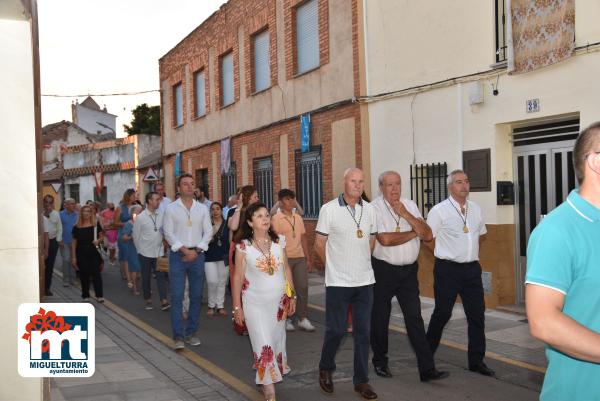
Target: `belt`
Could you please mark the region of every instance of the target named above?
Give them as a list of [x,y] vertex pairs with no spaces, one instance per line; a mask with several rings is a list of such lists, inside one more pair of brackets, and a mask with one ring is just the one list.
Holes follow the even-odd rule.
[[188,250],[192,250],[197,252],[200,253],[205,251],[200,248],[196,247],[187,247]]

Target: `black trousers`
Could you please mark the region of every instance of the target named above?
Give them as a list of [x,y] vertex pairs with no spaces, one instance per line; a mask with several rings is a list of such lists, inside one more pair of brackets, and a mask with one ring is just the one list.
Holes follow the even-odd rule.
[[90,281],[93,285],[94,289],[94,293],[96,297],[103,297],[103,283],[100,268],[100,263],[95,260],[90,261],[86,263],[81,264],[78,257],[78,262],[79,272],[81,284],[82,294],[82,298],[90,298]]
[[353,384],[356,385],[369,382],[368,373],[369,335],[373,297],[373,285],[368,285],[357,287],[326,287],[326,328],[319,368],[323,370],[332,371],[336,370],[335,357],[342,340],[346,336],[348,307],[352,304],[353,335],[354,343],[354,369]]
[[59,246],[57,239],[50,239],[49,242],[48,256],[45,260],[45,289],[46,291],[50,290],[51,286],[55,260],[58,252]]
[[485,335],[485,308],[484,295],[481,275],[483,271],[478,261],[466,263],[458,263],[447,260],[436,258],[434,266],[434,285],[435,307],[428,327],[427,338],[434,354],[439,345],[444,327],[450,318],[457,296],[461,296],[462,302],[468,325],[468,362],[470,367],[481,363],[484,357],[486,348]]
[[379,259],[371,258],[376,280],[374,287],[374,298],[371,322],[371,347],[373,351],[373,364],[379,367],[388,366],[388,337],[392,298],[396,297],[403,314],[409,341],[416,355],[420,373],[434,368],[433,354],[426,337],[421,311],[417,273],[419,268],[417,263],[401,266],[393,265]]

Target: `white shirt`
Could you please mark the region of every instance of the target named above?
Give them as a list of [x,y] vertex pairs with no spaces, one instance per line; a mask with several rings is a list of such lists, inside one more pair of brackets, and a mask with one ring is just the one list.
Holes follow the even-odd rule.
[[48,218],[44,215],[42,213],[43,223],[43,231],[44,233],[48,233],[49,231],[49,222]]
[[176,252],[183,246],[187,248],[198,248],[204,251],[208,250],[208,245],[212,237],[212,225],[208,209],[202,204],[194,200],[189,211],[180,198],[169,205],[166,209],[163,222],[163,229],[165,238],[171,246],[171,251]]
[[460,263],[472,262],[479,259],[479,237],[487,232],[480,207],[474,202],[467,200],[466,205],[466,225],[468,229],[468,233],[464,233],[465,221],[465,217],[460,211],[460,205],[451,197],[434,206],[428,214],[427,223],[431,227],[435,243],[434,253],[435,257]]
[[371,263],[370,236],[377,233],[376,215],[372,205],[365,201],[356,204],[354,213],[356,221],[360,220],[360,228],[363,232],[362,239],[357,236],[357,226],[342,195],[322,206],[316,228],[316,233],[327,236],[326,253],[325,286],[355,287],[373,284],[375,280]]
[[[389,246],[383,246],[377,240],[373,252],[373,256],[378,259],[396,266],[408,265],[412,264],[417,260],[420,249],[420,239],[417,237],[401,245]],[[407,232],[412,231],[412,228],[406,219],[398,216],[393,210],[390,204],[381,196],[373,200],[372,204],[376,212],[377,218],[377,230],[379,234],[384,233],[395,233],[398,219],[399,221],[400,232]],[[401,198],[400,200],[404,205],[408,212],[418,219],[422,218],[420,212],[416,203],[411,200]]]
[[166,211],[167,206],[172,203],[172,200],[169,198],[165,196],[164,196],[159,204],[157,211],[158,209],[158,211],[163,213],[163,216]]
[[148,209],[146,209],[137,216],[134,222],[132,235],[135,246],[138,253],[139,254],[149,258],[156,258],[164,255],[163,244],[163,220],[164,214],[158,210],[151,214]]
[[52,210],[47,218],[48,222],[48,233],[49,239],[55,239],[59,242],[62,241],[62,224],[59,213],[55,210]]

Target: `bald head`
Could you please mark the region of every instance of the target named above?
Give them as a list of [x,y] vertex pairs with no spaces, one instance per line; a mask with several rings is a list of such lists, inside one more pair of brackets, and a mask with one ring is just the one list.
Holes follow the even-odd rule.
[[353,200],[354,201],[358,201],[360,198],[364,190],[364,175],[361,169],[353,167],[348,169],[344,173],[344,195],[347,201]]

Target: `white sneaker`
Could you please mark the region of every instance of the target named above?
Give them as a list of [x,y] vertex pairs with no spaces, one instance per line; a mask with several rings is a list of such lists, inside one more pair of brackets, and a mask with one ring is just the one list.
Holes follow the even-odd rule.
[[186,338],[186,342],[187,342],[192,346],[196,346],[201,345],[201,343],[200,339],[196,336],[195,335]]
[[176,339],[174,342],[174,349],[177,350],[184,349],[185,347],[184,341],[181,339]]
[[295,331],[295,328],[291,320],[292,319],[286,319],[286,331]]
[[308,318],[304,318],[298,322],[298,328],[305,331],[310,332],[311,332],[315,331],[315,327],[312,325]]

